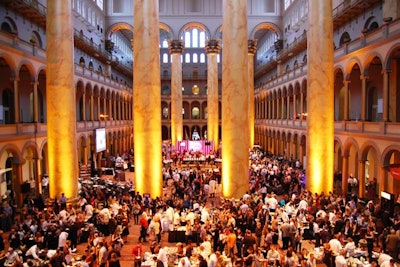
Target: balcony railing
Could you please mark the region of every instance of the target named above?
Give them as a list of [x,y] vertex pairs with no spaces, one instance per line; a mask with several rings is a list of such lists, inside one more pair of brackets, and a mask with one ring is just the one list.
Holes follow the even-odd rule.
[[34,23],[45,29],[46,27],[46,20],[47,10],[45,6],[41,4],[38,0],[1,0],[2,4],[4,5],[15,12],[22,15],[27,18]]

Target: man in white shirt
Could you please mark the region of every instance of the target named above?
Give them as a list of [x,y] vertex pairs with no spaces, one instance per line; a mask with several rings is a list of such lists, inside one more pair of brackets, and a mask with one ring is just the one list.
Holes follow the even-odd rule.
[[186,257],[184,257],[179,260],[178,267],[191,267],[191,263],[189,259],[187,258],[189,257],[184,256]]
[[333,255],[339,255],[342,250],[342,246],[340,242],[337,237],[337,233],[329,242],[329,244],[333,252]]
[[208,267],[215,267],[217,266],[218,258],[216,253],[214,251],[212,254],[211,252],[208,263]]
[[36,244],[32,246],[26,251],[25,256],[28,256],[26,257],[34,259],[36,260],[40,260],[39,256],[37,255],[39,251],[39,249],[37,245],[38,244]]
[[157,245],[155,249],[155,253],[157,254],[157,259],[161,261],[163,263],[164,267],[168,267],[168,260],[167,255],[163,248],[159,245]]
[[343,250],[341,250],[339,254],[335,258],[335,266],[338,267],[347,267],[347,262],[345,258],[345,251]]
[[57,233],[59,237],[58,240],[58,248],[62,249],[65,245],[68,237],[68,231],[67,233],[64,229],[64,231],[58,230]]

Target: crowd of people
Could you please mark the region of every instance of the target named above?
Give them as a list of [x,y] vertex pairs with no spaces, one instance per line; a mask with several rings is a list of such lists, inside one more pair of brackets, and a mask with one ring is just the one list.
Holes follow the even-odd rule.
[[[381,266],[392,266],[398,259],[400,243],[400,216],[397,210],[394,214],[380,208],[379,200],[373,198],[363,202],[354,194],[336,194],[329,192],[318,194],[305,190],[305,174],[300,162],[269,154],[259,149],[250,150],[249,192],[239,199],[223,198],[220,193],[221,174],[217,165],[199,166],[167,164],[163,169],[165,196],[153,198],[136,191],[130,181],[122,183],[96,177],[86,180],[80,179],[79,201],[70,205],[64,195],[49,203],[40,196],[26,198],[20,213],[14,215],[6,203],[1,211],[10,218],[7,240],[0,239],[1,260],[5,266],[62,266],[71,264],[72,260],[79,260],[81,266],[118,266],[121,249],[127,241],[130,223],[139,225],[140,231],[132,253],[132,263],[140,267],[145,252],[141,244],[147,243],[158,267],[166,267],[171,263],[167,257],[175,258],[172,264],[177,263],[178,267],[189,267],[194,256],[200,267],[223,267],[229,263],[236,266],[301,266],[314,267],[319,261],[329,266],[345,266],[355,260]],[[169,256],[160,243],[162,234],[179,228],[185,232],[185,239],[177,244],[178,253]],[[314,250],[302,245],[305,240],[312,242]],[[85,251],[76,252],[77,244],[85,244]]]

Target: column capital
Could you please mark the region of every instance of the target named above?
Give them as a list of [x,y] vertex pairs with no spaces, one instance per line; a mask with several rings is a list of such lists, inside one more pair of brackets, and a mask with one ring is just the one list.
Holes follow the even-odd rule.
[[257,50],[257,46],[258,40],[256,39],[249,39],[248,42],[248,54],[254,55],[255,54]]
[[343,85],[347,86],[350,82],[351,84],[351,81],[347,79],[343,80]]
[[19,82],[20,81],[19,77],[10,77],[10,80],[14,82],[15,81]]
[[389,74],[393,71],[391,69],[382,69],[381,74]]
[[183,40],[178,39],[174,39],[169,41],[169,52],[172,54],[182,54],[184,50],[184,44]]
[[360,75],[360,80],[368,80],[369,78],[369,76],[367,75]]
[[220,41],[216,39],[211,39],[213,40],[208,40],[206,44],[205,49],[207,54],[217,54],[219,53],[221,49],[220,45]]

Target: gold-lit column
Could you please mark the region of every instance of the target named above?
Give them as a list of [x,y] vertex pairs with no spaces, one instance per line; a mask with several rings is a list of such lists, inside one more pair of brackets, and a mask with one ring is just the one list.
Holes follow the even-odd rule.
[[208,40],[205,48],[207,55],[207,86],[208,90],[207,99],[207,109],[208,113],[207,122],[207,132],[208,140],[214,141],[214,151],[217,151],[219,143],[219,111],[218,88],[218,70],[217,57],[221,49],[219,40]]
[[86,121],[86,93],[84,92],[82,96],[82,117],[83,121]]
[[344,121],[348,121],[349,119],[349,85],[350,81],[346,80],[342,83],[344,83],[344,92],[345,90],[344,97],[344,110],[343,119]]
[[39,122],[38,105],[39,105],[38,96],[38,90],[37,85],[38,87],[38,82],[34,82],[32,83],[33,85],[33,122],[37,123],[38,122]]
[[159,31],[158,0],[147,0],[145,1],[134,1],[134,44],[133,48],[134,54],[134,109],[133,113],[134,119],[134,144],[135,166],[135,189],[141,193],[150,193],[151,197],[162,197],[162,165],[161,142],[161,115],[160,70],[159,47]]
[[317,193],[323,192],[327,193],[333,190],[334,140],[334,90],[333,86],[334,82],[333,57],[333,29],[332,6],[332,0],[318,1],[309,0],[309,22],[308,41],[307,45],[308,59],[308,65],[307,118],[307,142],[306,151],[307,155],[306,166],[307,174],[306,187],[309,191]]
[[184,50],[184,44],[183,40],[171,40],[169,44],[169,51],[171,55],[172,59],[171,87],[171,141],[172,145],[176,145],[178,140],[179,141],[183,140],[183,128],[182,105],[182,65],[181,56]]
[[86,143],[83,147],[83,165],[86,166],[87,166],[88,162],[88,151]]
[[42,194],[42,185],[41,187],[42,181],[42,170],[40,166],[41,166],[41,159],[38,157],[36,157],[34,162],[36,171],[36,175],[35,179],[36,179],[35,193],[38,194]]
[[384,70],[382,71],[383,77],[383,85],[382,89],[383,105],[382,121],[386,122],[389,121],[389,114],[388,110],[389,104],[389,75],[391,71],[389,70]]
[[223,0],[223,31],[222,84],[222,186],[222,192],[225,197],[232,197],[241,198],[248,190],[248,171],[249,163],[248,159],[249,139],[249,133],[248,129],[249,121],[247,114],[248,110],[248,66],[247,11],[247,1]]
[[365,175],[365,162],[366,161],[362,160],[359,162],[358,175],[358,197],[363,198],[365,195],[366,186]]
[[304,96],[303,89],[300,89],[300,120],[303,121],[304,119]]
[[91,92],[90,99],[90,121],[93,121],[94,119],[94,101],[93,92]]
[[118,115],[119,117],[117,110],[117,100],[115,95],[114,98],[112,102],[112,104],[113,116],[114,120],[118,120],[119,119]]
[[293,121],[296,120],[297,116],[297,102],[296,104],[297,100],[297,96],[293,91],[293,98],[292,107],[293,111],[292,116],[293,116],[292,119]]
[[348,190],[348,180],[349,176],[348,171],[348,165],[349,157],[348,153],[345,153],[342,157],[342,194],[347,194]]
[[101,104],[100,99],[100,95],[98,95],[97,100],[97,120],[100,121],[101,107],[100,109]]
[[57,0],[47,2],[47,25],[46,30],[47,48],[46,52],[47,64],[46,92],[47,110],[48,117],[47,122],[47,127],[49,163],[49,182],[50,198],[54,198],[59,197],[63,192],[68,199],[77,198],[78,186],[78,169],[76,131],[76,112],[74,79],[73,24],[72,1]]
[[14,97],[14,123],[16,123],[16,124],[20,122],[20,111],[19,94],[19,78],[15,77],[16,78],[12,78],[13,82],[14,91],[13,89]]
[[113,115],[112,102],[112,97],[111,95],[109,101],[108,99],[108,104],[109,120],[113,120],[114,114]]
[[101,114],[105,115],[104,118],[104,120],[108,120],[110,119],[110,115],[108,113],[107,104],[107,100],[106,95],[104,95],[103,102],[103,113]]
[[366,91],[368,76],[362,75],[361,74],[361,78],[360,76],[362,86],[361,91],[361,117],[361,121],[365,121],[366,119],[366,102],[367,100],[366,95]]
[[254,96],[254,56],[257,50],[257,40],[253,39],[255,40],[248,40],[248,104],[249,108],[248,112],[249,122],[249,135],[250,141],[249,139],[250,145],[249,143],[250,148],[254,148],[254,127],[255,117]]

